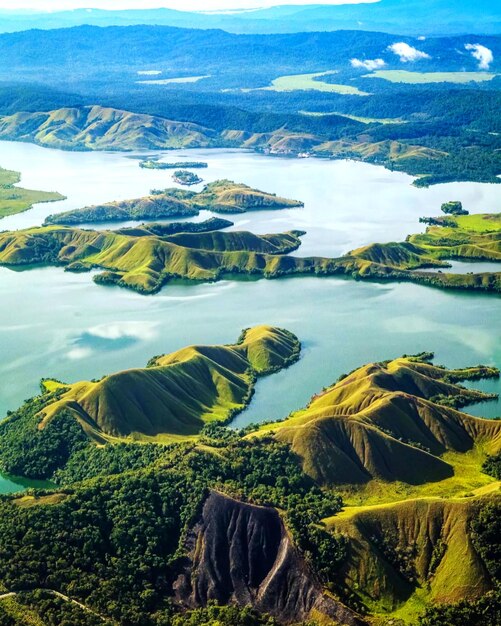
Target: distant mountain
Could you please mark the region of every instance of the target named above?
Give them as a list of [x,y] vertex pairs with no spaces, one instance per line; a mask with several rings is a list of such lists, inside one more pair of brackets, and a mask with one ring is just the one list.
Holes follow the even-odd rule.
[[468,32],[491,34],[501,33],[501,14],[496,2],[489,0],[459,0],[452,5],[448,0],[420,0],[411,6],[401,0],[379,0],[378,2],[329,6],[310,4],[299,6],[282,6],[259,10],[228,13],[197,13],[166,9],[109,11],[97,9],[80,9],[72,11],[45,13],[37,13],[9,11],[0,12],[0,32],[14,32],[34,28],[49,29],[75,26],[84,24],[101,26],[146,24],[153,25],[168,25],[189,28],[219,28],[229,32],[253,34],[328,31],[344,29],[376,30],[390,33],[436,35],[443,34],[462,34]]
[[[38,30],[0,35],[0,79],[56,84],[65,89],[72,85],[80,90],[84,80],[107,85],[122,80],[134,85],[149,78],[143,72],[155,72],[154,78],[171,80],[186,77],[204,77],[192,84],[192,88],[201,88],[206,91],[266,87],[272,79],[281,76],[336,70],[339,74],[327,78],[334,82],[359,77],[371,70],[351,67],[351,59],[383,59],[388,69],[402,69],[418,71],[476,71],[479,63],[464,47],[468,44],[480,44],[490,49],[494,55],[489,67],[491,72],[501,71],[501,36],[460,36],[425,39],[371,32],[349,31],[266,35],[237,35],[218,30],[183,29],[164,26],[99,27],[89,26],[52,30]],[[388,47],[398,43],[415,49],[416,55],[410,62]],[[177,85],[173,83],[162,85],[165,90]],[[371,91],[375,84],[371,82],[368,86]],[[181,86],[189,89],[190,82]]]

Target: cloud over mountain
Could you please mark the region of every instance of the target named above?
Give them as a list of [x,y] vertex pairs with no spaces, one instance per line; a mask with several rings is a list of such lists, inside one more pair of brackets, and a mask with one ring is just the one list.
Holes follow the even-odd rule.
[[465,49],[470,51],[472,56],[479,61],[478,68],[484,70],[489,69],[491,63],[493,62],[494,58],[492,51],[488,48],[482,45],[477,43],[478,44],[465,44]]
[[388,49],[399,57],[401,62],[412,62],[423,59],[431,59],[430,55],[415,48],[404,42],[398,42],[389,46]]
[[361,60],[356,58],[352,58],[350,62],[352,67],[357,68],[370,70],[374,70],[379,69],[385,66],[386,64],[384,60],[380,58],[375,59],[371,59]]

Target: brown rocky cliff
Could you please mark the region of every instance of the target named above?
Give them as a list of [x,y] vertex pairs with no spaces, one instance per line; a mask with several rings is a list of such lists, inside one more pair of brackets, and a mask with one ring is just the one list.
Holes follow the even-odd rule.
[[174,585],[176,601],[189,608],[204,606],[210,601],[216,601],[221,604],[235,603],[242,606],[250,605],[260,612],[271,614],[284,623],[301,621],[314,614],[320,613],[332,619],[334,623],[350,626],[360,626],[365,623],[357,614],[325,594],[319,581],[294,546],[277,511],[270,507],[260,507],[240,502],[217,492],[211,492],[206,501],[200,518],[188,535],[187,542],[189,556]]

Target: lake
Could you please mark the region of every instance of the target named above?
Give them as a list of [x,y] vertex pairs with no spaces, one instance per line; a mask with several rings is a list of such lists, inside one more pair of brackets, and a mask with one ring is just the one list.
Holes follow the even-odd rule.
[[[191,343],[232,343],[244,327],[264,323],[285,327],[296,333],[303,343],[302,359],[290,369],[259,381],[251,406],[233,421],[235,426],[282,417],[307,403],[311,396],[346,372],[365,363],[423,351],[435,351],[436,361],[450,367],[481,363],[501,366],[501,320],[498,296],[447,291],[406,283],[368,283],[339,278],[296,277],[277,280],[222,281],[214,284],[168,285],[157,295],[145,297],[122,289],[94,285],[89,274],[68,274],[58,267],[19,271],[0,268],[0,416],[38,392],[38,380],[48,375],[68,382],[98,377],[121,369],[144,366],[152,355],[169,352]],[[411,186],[412,177],[358,162],[266,157],[247,152],[194,150],[166,152],[165,160],[206,160],[210,166],[200,174],[208,182],[224,177],[306,202],[304,209],[255,212],[230,217],[238,228],[260,233],[299,229],[308,231],[298,255],[338,255],[373,241],[402,240],[408,233],[421,231],[418,217],[438,214],[442,202],[459,199],[470,212],[500,212],[499,186],[458,182],[420,190]],[[145,195],[152,188],[172,186],[171,171],[139,169],[138,161],[125,154],[63,152],[20,143],[0,142],[0,166],[21,171],[23,187],[59,191],[69,197],[65,201],[37,206],[33,210],[1,220],[0,229],[22,228],[42,223],[48,214],[96,203]],[[500,402],[477,404],[470,412],[490,418],[501,415]],[[499,381],[482,381],[474,386],[498,393],[501,389]]]

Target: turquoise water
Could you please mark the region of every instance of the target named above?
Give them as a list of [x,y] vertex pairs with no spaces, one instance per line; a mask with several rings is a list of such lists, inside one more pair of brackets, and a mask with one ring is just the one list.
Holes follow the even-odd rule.
[[[0,417],[37,392],[41,377],[53,377],[67,382],[93,378],[125,368],[144,366],[152,355],[166,353],[194,343],[234,343],[242,328],[263,323],[285,327],[296,333],[304,344],[301,360],[289,369],[259,381],[251,406],[234,421],[235,426],[282,417],[306,404],[311,396],[346,372],[365,363],[423,351],[435,351],[437,362],[454,368],[479,363],[501,366],[501,320],[498,296],[445,291],[412,284],[357,282],[339,278],[296,277],[278,280],[226,281],[203,285],[168,285],[160,294],[146,297],[125,290],[94,285],[89,274],[67,274],[60,268],[42,268],[16,272],[0,267]],[[498,186],[464,183],[417,189],[411,186],[412,178],[360,163],[277,159],[241,152],[184,151],[171,153],[165,158],[209,161],[204,179],[229,178],[306,202],[304,209],[258,212],[235,216],[236,228],[271,233],[296,228],[309,231],[298,254],[339,254],[372,241],[402,240],[407,233],[419,231],[418,216],[438,213],[441,202],[457,198],[472,212],[501,210]],[[171,185],[169,172],[139,169],[137,161],[121,154],[65,153],[24,144],[0,142],[0,165],[23,172],[22,184],[27,187],[57,190],[69,196],[65,202],[39,206],[29,212],[0,221],[1,229],[21,228],[41,223],[48,213],[98,202],[143,195],[152,187]],[[473,407],[474,414],[491,417],[501,415],[499,401]],[[483,381],[474,385],[497,392],[501,391],[499,381]],[[20,485],[7,479],[0,483],[0,490]]]

